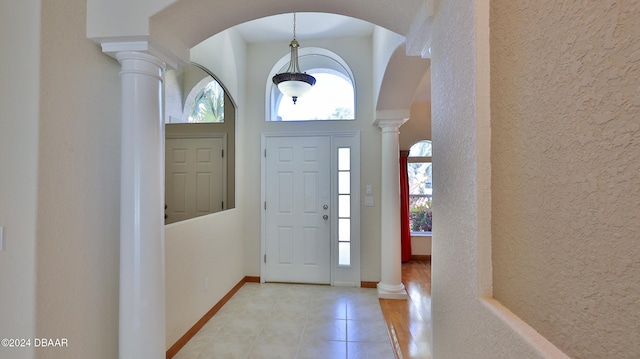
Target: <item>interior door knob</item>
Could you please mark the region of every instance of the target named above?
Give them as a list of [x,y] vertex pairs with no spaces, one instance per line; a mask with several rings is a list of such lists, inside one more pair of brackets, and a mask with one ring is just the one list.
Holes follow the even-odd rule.
[[324,214],[326,215],[323,215],[323,218],[325,221],[328,220],[328,215]]
[[326,210],[328,209],[328,205],[326,203],[324,206],[323,204],[323,209]]

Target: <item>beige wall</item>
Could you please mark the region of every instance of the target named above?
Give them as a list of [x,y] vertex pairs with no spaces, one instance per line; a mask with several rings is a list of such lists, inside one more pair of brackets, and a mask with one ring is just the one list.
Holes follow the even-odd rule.
[[[231,209],[226,211],[179,222],[166,226],[166,286],[167,324],[166,345],[168,349],[198,321],[244,277],[243,248],[243,239],[244,233],[241,229],[245,220],[240,209]],[[205,290],[205,278],[208,286]]]
[[425,235],[423,236],[411,236],[411,251],[412,255],[417,255],[421,256],[426,255],[431,255],[431,251],[432,237],[429,235]]
[[401,150],[409,150],[412,145],[422,140],[432,140],[431,131],[431,103],[427,102],[425,103],[415,103],[411,106],[410,117],[409,121],[408,121],[400,127],[399,145]]
[[[3,63],[0,68],[0,226],[4,226],[4,248],[0,253],[0,332],[0,338],[27,338],[35,336],[35,268],[38,132],[39,98],[38,94],[39,78],[38,58],[40,43],[39,21],[40,1],[20,1],[0,2],[0,46],[3,50]],[[0,357],[33,358],[33,348],[0,348]]]
[[505,0],[493,0],[491,16],[492,165],[494,290],[496,298],[573,358],[640,358],[640,244],[640,91],[640,1],[568,2],[544,1],[528,4]]
[[120,112],[118,65],[116,61],[105,56],[96,45],[85,38],[85,0],[62,0],[53,2],[42,2],[40,65],[41,81],[39,95],[40,100],[37,235],[36,336],[48,338],[68,338],[69,347],[52,350],[47,348],[36,350],[38,358],[113,358],[118,356],[119,212]]

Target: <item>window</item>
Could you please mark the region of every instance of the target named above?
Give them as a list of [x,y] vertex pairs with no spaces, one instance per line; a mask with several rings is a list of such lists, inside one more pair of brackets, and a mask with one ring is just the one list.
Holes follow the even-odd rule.
[[205,71],[203,66],[193,63],[176,70],[170,70],[165,73],[165,123],[169,124],[192,123],[225,123],[225,102],[229,103],[229,112],[234,111],[234,107],[221,84],[211,75],[209,70]]
[[432,141],[424,140],[413,145],[410,149],[407,166],[409,186],[410,227],[412,233],[428,233],[432,231],[432,163],[431,159],[432,155]]
[[224,122],[224,91],[218,82],[209,78],[204,80],[205,82],[200,83],[194,87],[189,95],[185,104],[185,112],[189,114],[187,123],[217,123]]
[[309,93],[299,99],[296,104],[289,98],[281,94],[277,110],[277,115],[278,121],[302,121],[325,120],[354,120],[354,94],[353,85],[341,76],[323,69],[315,69],[308,72],[318,80]]
[[313,48],[300,48],[299,63],[302,70],[316,78],[316,83],[312,88],[310,92],[299,98],[295,105],[291,98],[282,94],[277,87],[271,83],[271,76],[286,70],[289,57],[284,57],[272,70],[267,86],[270,108],[268,121],[315,121],[338,120],[354,120],[356,115],[355,110],[355,87],[352,73],[346,64],[339,56],[325,49]]
[[351,158],[350,160],[351,150],[349,147],[340,147],[338,150],[338,236],[338,266],[347,266],[351,265]]

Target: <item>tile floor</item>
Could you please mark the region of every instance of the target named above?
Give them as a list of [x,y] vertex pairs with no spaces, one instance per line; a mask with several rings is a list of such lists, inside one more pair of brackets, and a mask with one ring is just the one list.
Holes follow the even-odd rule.
[[263,358],[292,359],[312,358],[325,359],[391,359],[395,357],[375,289],[353,288],[290,284],[268,284],[246,283],[177,354],[174,359],[217,358],[221,359],[248,358],[254,359]]

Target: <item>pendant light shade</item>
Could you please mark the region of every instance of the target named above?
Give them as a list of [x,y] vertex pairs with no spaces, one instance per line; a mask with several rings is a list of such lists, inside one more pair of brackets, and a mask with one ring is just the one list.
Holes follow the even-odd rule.
[[300,72],[298,61],[298,52],[299,44],[296,39],[296,16],[294,12],[293,39],[290,44],[291,54],[290,64],[285,72],[275,75],[272,79],[273,82],[282,93],[292,98],[295,105],[299,96],[302,96],[308,92],[317,80],[311,75]]

